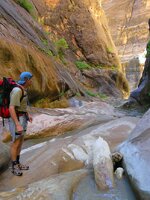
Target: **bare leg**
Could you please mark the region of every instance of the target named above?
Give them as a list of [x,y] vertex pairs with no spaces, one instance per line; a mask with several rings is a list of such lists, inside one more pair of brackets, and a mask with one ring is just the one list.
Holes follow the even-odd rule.
[[20,140],[19,146],[17,151],[17,155],[21,155],[20,154],[22,148],[22,145],[24,140],[24,136],[22,136],[21,135]]
[[17,155],[17,163],[19,164],[19,168],[22,170],[28,170],[29,168],[30,167],[24,164],[21,164],[19,160],[20,160],[20,154],[22,146],[24,140],[24,136],[23,135],[20,139],[19,148],[18,146]]
[[18,164],[17,163],[17,157],[18,153],[21,148],[22,143],[22,139],[21,138],[23,137],[21,137],[17,139],[12,143],[10,150],[12,163],[12,168],[11,170],[14,175],[21,176],[23,174],[20,169]]
[[22,143],[22,137],[21,137],[17,139],[11,144],[10,154],[11,152],[11,159],[12,161],[16,161],[18,153],[21,149]]

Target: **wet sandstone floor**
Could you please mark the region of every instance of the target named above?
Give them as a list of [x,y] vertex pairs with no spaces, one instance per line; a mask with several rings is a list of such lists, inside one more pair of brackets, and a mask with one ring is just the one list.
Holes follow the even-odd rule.
[[[128,181],[125,176],[122,180],[116,180],[116,188],[109,191],[110,192],[105,192],[103,193],[99,191],[98,190],[95,184],[93,175],[92,174],[86,177],[80,182],[73,195],[73,199],[76,200],[101,200],[99,199],[106,200],[110,200],[108,199],[115,200],[134,200],[136,199],[131,189]],[[95,129],[99,126],[99,124],[95,124],[92,126],[88,127],[80,132],[76,131],[69,133],[66,134],[62,136],[58,136],[57,138],[63,138],[73,135],[71,136],[76,135],[80,136],[88,134],[91,131]],[[48,137],[50,138],[34,139],[25,141],[24,146],[23,148],[25,149],[32,146],[56,137]],[[117,142],[113,137],[113,143],[112,147],[116,146],[119,143],[123,140],[125,139],[122,135],[121,136],[118,141],[118,138],[117,137]],[[136,114],[133,116],[137,116]]]
[[98,190],[96,185],[94,179],[93,173],[90,174],[84,178],[82,180],[77,187],[76,190],[73,195],[73,200],[111,200],[136,200],[136,198],[129,184],[129,182],[126,176],[124,175],[123,179],[120,180],[116,179],[115,178],[115,183],[116,187],[106,192],[107,191],[103,192]]

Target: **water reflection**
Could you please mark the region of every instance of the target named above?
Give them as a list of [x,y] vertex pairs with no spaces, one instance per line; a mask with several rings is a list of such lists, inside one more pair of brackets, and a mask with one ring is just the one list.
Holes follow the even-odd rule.
[[91,174],[89,175],[83,179],[82,180],[79,184],[73,196],[73,200],[110,200],[136,200],[136,199],[126,177],[125,177],[121,180],[115,179],[115,181],[116,187],[106,192],[101,192],[98,190],[94,180],[93,174],[92,176]]

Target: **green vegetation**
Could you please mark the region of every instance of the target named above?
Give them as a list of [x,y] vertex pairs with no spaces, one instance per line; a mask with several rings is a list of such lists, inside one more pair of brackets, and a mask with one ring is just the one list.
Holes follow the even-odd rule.
[[84,69],[90,69],[92,67],[84,61],[76,61],[75,64],[77,68],[81,70]]
[[58,51],[64,49],[68,49],[68,45],[65,39],[63,38],[59,39],[59,40],[55,42],[55,45]]
[[113,66],[100,65],[96,65],[98,66],[92,66],[95,68],[109,70],[114,70],[112,71],[117,70],[118,70],[117,67],[112,65]]
[[98,97],[99,95],[100,99],[104,99],[103,100],[108,98],[108,96],[102,93],[98,93]]
[[94,66],[94,68],[103,69],[105,67],[102,65],[96,65],[98,66]]
[[96,97],[97,95],[97,94],[92,92],[88,90],[87,89],[86,94],[88,94],[89,96]]
[[44,52],[48,55],[50,56],[54,56],[53,52],[51,50],[44,48],[39,48],[40,50]]
[[81,97],[81,95],[78,91],[76,94],[77,97]]
[[113,66],[108,66],[107,64],[107,66],[102,64],[96,65],[90,63],[90,65],[88,64],[84,61],[76,61],[75,64],[77,68],[81,70],[84,69],[89,69],[94,68],[98,69],[113,70],[113,71],[118,69],[116,68],[118,67],[111,65]]
[[53,56],[53,55],[52,51],[48,50],[46,51],[45,51],[49,56]]
[[45,34],[47,35],[51,35],[52,33],[49,31],[45,30]]
[[31,13],[34,8],[32,4],[32,3],[29,2],[29,0],[19,0],[16,2],[28,12]]
[[107,52],[110,53],[114,53],[114,51],[112,47],[107,47]]
[[87,89],[86,94],[88,94],[90,96],[94,97],[98,97],[103,100],[108,98],[108,96],[102,93],[94,93],[88,90]]
[[48,46],[48,41],[45,39],[41,39],[43,44],[46,46]]
[[48,40],[44,39],[41,39],[41,40],[43,44],[47,49],[40,49],[50,56],[54,56],[53,55],[52,51],[48,49]]
[[38,23],[42,25],[44,25],[44,17],[40,17],[42,18],[38,17]]
[[43,108],[65,108],[69,106],[69,104],[67,100],[67,99],[64,98],[60,100],[51,101],[48,97],[37,101],[35,101],[37,102],[33,104],[33,106]]
[[59,39],[59,40],[55,42],[56,50],[57,48],[58,55],[62,62],[65,64],[64,54],[64,50],[69,48],[69,47],[66,40],[63,38]]

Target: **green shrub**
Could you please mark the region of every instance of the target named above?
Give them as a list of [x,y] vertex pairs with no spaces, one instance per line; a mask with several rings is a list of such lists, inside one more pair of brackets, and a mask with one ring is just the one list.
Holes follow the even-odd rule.
[[98,95],[100,98],[101,99],[107,99],[108,97],[108,96],[102,93],[98,93]]
[[57,49],[58,53],[60,59],[64,62],[64,50],[67,49],[68,49],[68,45],[65,39],[63,38],[61,38],[61,39],[55,42],[55,45]]
[[44,25],[45,21],[44,23],[44,17],[40,17],[42,18],[38,17],[38,23],[42,25]]
[[16,2],[28,12],[29,12],[30,14],[33,9],[33,5],[27,0],[19,0]]
[[88,90],[87,89],[86,94],[88,94],[90,96],[95,97],[98,95],[94,93]]
[[77,97],[80,97],[81,95],[78,91],[76,94]]
[[112,47],[107,47],[107,52],[110,53],[114,53],[114,51]]
[[61,39],[55,42],[56,47],[58,51],[61,49],[68,49],[68,45],[65,39],[63,38],[61,38]]
[[52,33],[49,31],[45,30],[45,34],[47,35],[51,35]]
[[53,54],[51,50],[47,50],[46,52],[49,56],[53,56]]
[[43,44],[46,46],[48,46],[48,41],[45,39],[41,39]]
[[84,69],[90,69],[92,67],[84,61],[76,61],[75,64],[77,68],[81,70]]
[[98,97],[103,100],[108,98],[108,96],[103,93],[94,93],[88,90],[87,89],[86,94],[88,94],[90,96],[94,97]]

